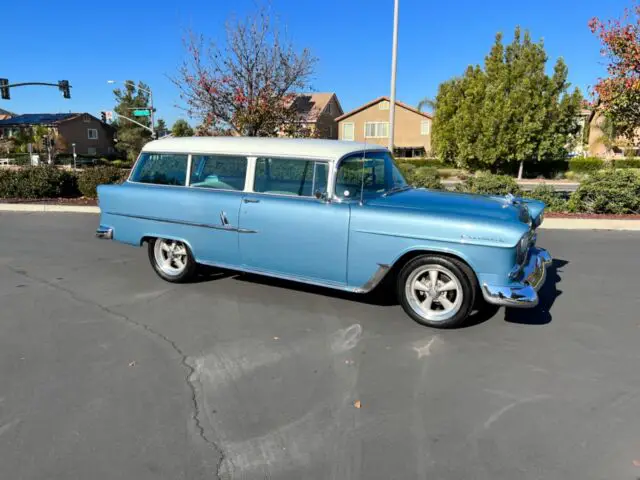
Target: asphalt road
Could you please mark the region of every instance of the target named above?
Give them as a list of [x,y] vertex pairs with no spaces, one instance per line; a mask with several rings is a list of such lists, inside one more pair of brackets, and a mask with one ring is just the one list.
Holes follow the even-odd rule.
[[151,270],[144,250],[92,238],[98,217],[78,214],[0,214],[0,479],[216,479],[417,479],[442,480],[637,479],[640,471],[640,431],[640,299],[638,284],[640,235],[636,233],[543,231],[538,240],[558,259],[543,292],[542,307],[532,311],[499,311],[491,318],[476,318],[473,326],[453,331],[438,331],[418,326],[381,294],[360,297],[243,275],[206,274],[199,283],[177,286],[162,282]]

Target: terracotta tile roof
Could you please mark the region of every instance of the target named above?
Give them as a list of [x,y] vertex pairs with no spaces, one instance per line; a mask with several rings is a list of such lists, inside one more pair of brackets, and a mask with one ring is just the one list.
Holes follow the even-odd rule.
[[[386,101],[390,102],[389,97],[385,96],[381,96],[359,107],[336,118],[336,122],[338,122],[353,115],[374,105],[382,101]],[[402,102],[396,100],[396,105],[420,115],[426,118],[431,119],[433,118],[432,115],[426,112],[422,112],[417,109],[406,104]]]

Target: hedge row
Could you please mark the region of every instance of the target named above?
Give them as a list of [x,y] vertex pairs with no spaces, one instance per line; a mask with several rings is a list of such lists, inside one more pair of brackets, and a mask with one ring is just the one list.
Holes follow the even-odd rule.
[[5,169],[0,169],[0,198],[20,198],[31,199],[54,198],[71,198],[81,196],[96,198],[96,187],[101,184],[122,182],[128,175],[129,171],[111,166],[90,168],[84,170],[78,174],[50,166],[35,166],[17,170]]

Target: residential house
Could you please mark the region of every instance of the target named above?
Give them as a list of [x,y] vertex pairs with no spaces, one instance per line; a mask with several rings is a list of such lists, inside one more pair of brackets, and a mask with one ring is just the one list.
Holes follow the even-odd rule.
[[2,120],[15,116],[15,114],[6,110],[0,108],[0,120]]
[[[387,147],[389,140],[389,113],[390,101],[388,97],[382,96],[337,118],[339,135],[339,140],[346,140],[379,144]],[[431,144],[432,116],[397,100],[395,112],[394,153],[397,157],[424,157],[431,154]]]
[[589,125],[588,140],[588,152],[589,156],[614,159],[621,158],[628,156],[640,156],[640,129],[638,130],[635,142],[631,142],[629,139],[614,135],[611,139],[606,126],[606,118],[602,112],[595,107],[590,113],[588,120]]
[[7,138],[16,135],[20,130],[29,129],[40,126],[46,128],[55,140],[59,153],[72,153],[74,143],[76,153],[86,155],[107,156],[115,153],[114,128],[88,113],[60,113],[56,114],[23,114],[0,120],[0,138]]
[[338,131],[336,119],[344,113],[339,101],[335,93],[303,93],[297,95],[293,101],[293,106],[299,114],[300,124],[318,138],[331,139],[338,139]]

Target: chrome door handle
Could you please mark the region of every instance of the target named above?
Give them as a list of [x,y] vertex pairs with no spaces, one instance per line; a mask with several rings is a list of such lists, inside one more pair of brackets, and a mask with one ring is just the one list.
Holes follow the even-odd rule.
[[260,201],[259,199],[249,198],[244,198],[243,201],[245,203],[259,203]]
[[229,224],[226,214],[224,211],[221,211],[220,216],[221,224],[224,226],[228,226]]

